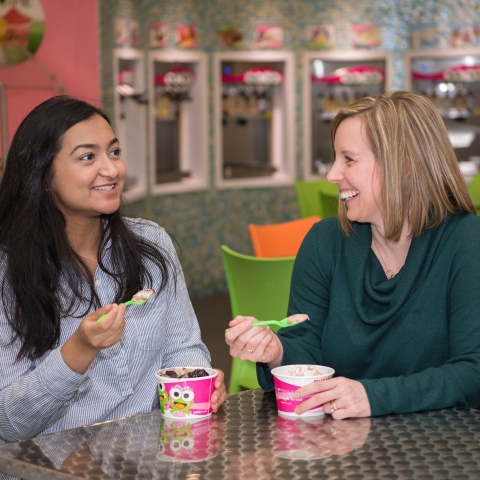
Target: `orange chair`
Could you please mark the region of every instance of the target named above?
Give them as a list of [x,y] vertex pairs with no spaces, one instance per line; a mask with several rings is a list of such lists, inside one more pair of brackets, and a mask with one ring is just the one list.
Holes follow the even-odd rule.
[[274,258],[292,256],[296,256],[299,248],[307,232],[309,231],[313,224],[321,220],[319,216],[311,216],[306,218],[276,224],[264,225],[259,225],[249,224],[248,226],[255,256],[262,258]]

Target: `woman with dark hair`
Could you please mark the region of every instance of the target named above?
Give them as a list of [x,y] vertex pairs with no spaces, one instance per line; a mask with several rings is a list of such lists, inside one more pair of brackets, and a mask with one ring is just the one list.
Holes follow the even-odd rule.
[[[8,154],[4,176],[0,185],[0,281],[2,305],[0,309],[0,439],[10,441],[149,411],[158,407],[157,387],[154,373],[161,368],[191,365],[209,367],[209,352],[201,341],[198,324],[189,299],[181,268],[171,241],[163,229],[149,221],[123,217],[119,211],[126,172],[119,145],[106,114],[88,103],[66,96],[59,96],[42,103],[24,119],[15,135]],[[138,291],[147,288],[155,290],[155,296],[143,305],[126,309],[124,303]],[[219,371],[212,400],[215,412],[226,397],[223,372]]]
[[225,336],[232,355],[256,362],[259,383],[266,390],[273,390],[271,369],[280,365],[299,364],[317,364],[331,366],[338,377],[304,386],[296,392],[293,398],[312,397],[294,407],[297,415],[319,406],[336,419],[402,413],[458,406],[480,408],[480,218],[476,216],[443,120],[432,102],[424,96],[410,92],[397,91],[373,97],[366,97],[339,111],[332,123],[331,137],[334,163],[326,178],[339,187],[339,217],[327,218],[313,226],[305,238],[296,258],[292,276],[288,314],[305,313],[311,320],[274,334],[265,327],[252,327],[253,318],[237,316]]

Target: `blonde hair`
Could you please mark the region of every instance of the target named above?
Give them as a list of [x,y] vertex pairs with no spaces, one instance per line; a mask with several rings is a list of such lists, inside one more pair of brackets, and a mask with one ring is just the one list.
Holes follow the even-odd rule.
[[[399,240],[404,223],[408,219],[411,237],[420,235],[426,229],[439,226],[448,212],[455,214],[460,210],[475,213],[474,207],[459,169],[456,155],[449,139],[446,127],[440,115],[430,100],[419,94],[401,91],[396,91],[372,97],[366,97],[345,108],[341,109],[332,121],[331,132],[332,149],[335,157],[334,141],[337,130],[342,121],[351,117],[360,117],[366,138],[381,170],[381,195],[386,239],[395,242]],[[353,228],[347,217],[347,207],[341,201],[338,214],[340,226],[347,236]]]

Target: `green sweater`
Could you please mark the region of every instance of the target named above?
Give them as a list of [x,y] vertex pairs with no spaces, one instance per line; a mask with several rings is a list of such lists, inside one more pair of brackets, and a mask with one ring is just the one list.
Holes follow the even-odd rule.
[[[470,214],[461,213],[455,216],[448,215],[438,229],[430,229],[413,239],[403,268],[393,279],[387,280],[381,265],[371,248],[371,228],[369,224],[353,224],[354,232],[346,238],[339,228],[336,217],[326,219],[314,225],[306,237],[297,256],[293,272],[288,315],[299,313],[308,314],[311,320],[278,332],[284,349],[282,365],[298,363],[326,365],[335,369],[335,375],[358,380],[365,386],[373,416],[436,409],[454,406],[480,407],[480,218]],[[271,392],[273,385],[271,373],[265,364],[257,364],[258,381],[264,390]]]

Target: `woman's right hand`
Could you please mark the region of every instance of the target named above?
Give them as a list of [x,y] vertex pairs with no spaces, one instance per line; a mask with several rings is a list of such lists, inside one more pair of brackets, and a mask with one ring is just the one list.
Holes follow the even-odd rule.
[[225,337],[226,342],[230,347],[230,354],[243,360],[249,360],[253,362],[267,363],[270,369],[280,366],[283,355],[283,346],[275,333],[271,331],[268,326],[256,327],[252,327],[252,322],[258,321],[253,317],[238,316],[229,323],[230,327],[226,332]]
[[[62,357],[67,365],[73,370],[79,373],[83,374],[99,352],[116,344],[121,338],[125,326],[124,317],[126,308],[124,304],[111,304],[98,309],[83,320],[77,329],[61,348]],[[107,314],[100,322],[96,322],[103,314]]]

